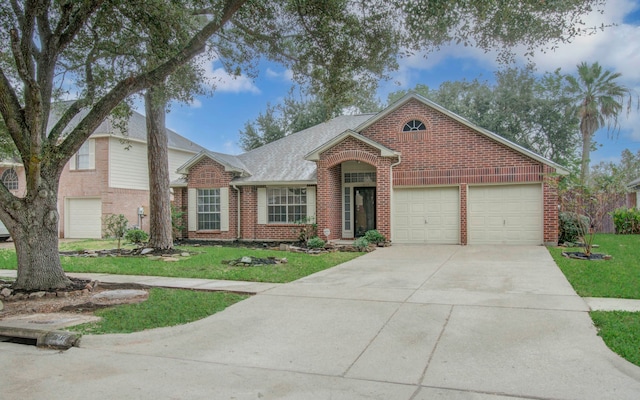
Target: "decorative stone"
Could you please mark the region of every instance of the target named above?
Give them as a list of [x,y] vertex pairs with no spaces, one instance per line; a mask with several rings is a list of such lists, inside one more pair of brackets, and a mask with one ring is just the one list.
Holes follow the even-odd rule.
[[8,298],[14,292],[10,289],[8,288],[4,288],[0,291],[0,295],[1,295],[6,298]]
[[41,298],[45,296],[46,292],[44,291],[37,291],[39,292],[34,292],[29,294],[29,298]]
[[4,306],[3,307],[3,303],[0,299],[0,311],[3,310]]
[[148,296],[148,292],[144,290],[134,289],[119,289],[115,290],[104,291],[93,295],[91,299],[107,299],[111,300],[116,299],[123,299],[137,297],[144,297]]
[[282,258],[278,261],[282,264],[286,264],[288,263],[288,259],[286,258]]
[[141,255],[145,255],[153,252],[155,250],[152,248],[146,248],[142,249],[140,253]]
[[182,257],[190,257],[191,254],[187,252],[184,252],[180,254]]
[[249,264],[253,263],[252,262],[252,258],[248,256],[244,256],[240,259],[240,263]]
[[147,256],[149,260],[153,261],[157,261],[162,259],[162,257],[160,256]]
[[167,262],[176,262],[180,261],[180,259],[173,257],[161,257],[162,261]]
[[280,244],[279,250],[282,251],[289,251],[290,245],[286,244]]

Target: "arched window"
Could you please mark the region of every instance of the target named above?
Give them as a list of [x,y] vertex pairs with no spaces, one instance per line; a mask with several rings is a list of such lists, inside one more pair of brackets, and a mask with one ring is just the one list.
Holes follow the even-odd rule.
[[422,121],[418,120],[411,120],[405,124],[403,128],[403,132],[422,131],[426,130],[426,126],[425,125]]
[[7,169],[9,170],[5,170],[2,174],[1,179],[3,183],[8,190],[18,190],[18,177],[16,171],[13,169]]

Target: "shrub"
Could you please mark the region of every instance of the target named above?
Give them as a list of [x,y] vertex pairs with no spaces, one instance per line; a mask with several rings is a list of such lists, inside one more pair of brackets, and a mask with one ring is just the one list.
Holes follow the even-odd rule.
[[586,216],[571,212],[561,212],[559,215],[560,228],[559,243],[570,242],[575,242],[580,238],[587,234],[589,230],[590,222],[589,218]]
[[640,234],[640,210],[633,208],[619,208],[612,212],[611,213],[613,220],[616,234]]
[[300,220],[294,222],[300,226],[300,228],[298,236],[298,240],[303,243],[311,239],[312,238],[317,237],[317,224],[313,222],[313,217],[306,217]]
[[140,245],[148,241],[149,237],[149,236],[145,231],[135,228],[137,229],[132,229],[127,231],[125,235],[125,239],[128,241],[137,245]]
[[117,239],[117,245],[118,251],[120,250],[121,240],[124,236],[127,231],[128,219],[122,214],[114,215],[116,214],[110,214],[104,217],[104,234],[106,238],[113,238]]
[[179,209],[173,204],[171,204],[171,210],[172,232],[172,236],[174,241],[178,239],[183,237],[183,233],[186,229],[183,218],[185,214],[185,212]]
[[369,245],[369,241],[364,237],[359,237],[361,238],[356,239],[353,244],[354,247],[360,250],[362,250],[366,249]]
[[370,243],[376,244],[385,242],[386,240],[385,236],[381,234],[376,230],[370,230],[365,233],[364,238]]
[[307,247],[313,249],[315,249],[324,248],[325,244],[325,241],[320,238],[316,236],[311,238],[307,241]]

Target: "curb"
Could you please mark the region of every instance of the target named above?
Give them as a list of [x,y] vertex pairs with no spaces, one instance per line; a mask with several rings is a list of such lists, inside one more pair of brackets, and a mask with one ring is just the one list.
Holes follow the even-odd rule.
[[66,350],[78,344],[82,335],[66,331],[54,330],[49,331],[45,330],[5,326],[0,326],[0,335],[9,338],[31,339],[36,341],[36,347]]

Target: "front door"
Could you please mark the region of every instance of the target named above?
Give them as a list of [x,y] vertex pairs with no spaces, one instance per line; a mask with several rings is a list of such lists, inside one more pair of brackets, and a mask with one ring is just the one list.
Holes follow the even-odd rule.
[[368,230],[376,229],[376,187],[354,187],[354,215],[355,237],[362,237]]

